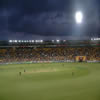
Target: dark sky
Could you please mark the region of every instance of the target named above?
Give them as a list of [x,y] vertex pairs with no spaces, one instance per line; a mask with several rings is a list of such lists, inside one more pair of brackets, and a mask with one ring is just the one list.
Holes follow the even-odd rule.
[[[22,40],[26,39],[30,40],[31,39],[74,39],[86,39],[93,36],[98,37],[100,37],[100,0],[0,0],[0,40],[7,40],[12,39],[10,40],[17,39]],[[75,12],[77,11],[82,11],[84,16],[83,19],[83,23],[79,25],[75,23]]]

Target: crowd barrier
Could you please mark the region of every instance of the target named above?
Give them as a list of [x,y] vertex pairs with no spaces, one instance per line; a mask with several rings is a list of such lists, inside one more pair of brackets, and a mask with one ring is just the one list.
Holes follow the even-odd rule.
[[[23,62],[12,62],[0,63],[0,65],[7,64],[26,64],[39,63],[75,63],[77,61],[71,60],[66,60],[62,61],[35,61]],[[97,60],[93,61],[85,61],[88,63],[100,63],[100,61],[95,61]]]

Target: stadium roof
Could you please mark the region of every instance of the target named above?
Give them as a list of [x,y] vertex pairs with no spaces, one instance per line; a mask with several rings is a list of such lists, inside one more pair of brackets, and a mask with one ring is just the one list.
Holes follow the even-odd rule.
[[33,47],[38,47],[38,46],[42,47],[46,47],[47,45],[47,47],[52,46],[63,46],[61,47],[66,46],[99,46],[100,45],[100,41],[98,40],[94,40],[96,41],[92,40],[82,41],[83,40],[78,41],[80,40],[76,41],[78,40],[53,40],[49,41],[37,40],[19,40],[21,41],[17,40],[11,40],[7,41],[0,41],[0,47],[17,47],[15,46],[21,47],[25,46],[26,47],[30,47],[28,46]]

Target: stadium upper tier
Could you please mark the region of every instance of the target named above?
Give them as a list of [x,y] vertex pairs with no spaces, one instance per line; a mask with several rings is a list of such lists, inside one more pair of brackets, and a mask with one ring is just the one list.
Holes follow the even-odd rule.
[[16,46],[14,47],[19,46],[17,47],[21,46],[25,46],[28,47],[26,46],[39,47],[53,47],[64,46],[62,47],[71,46],[100,46],[100,41],[98,40],[93,41],[95,40],[90,40],[86,41],[88,40],[83,41],[79,40],[81,41],[77,40],[79,41],[75,40],[53,40],[49,41],[37,40],[10,40],[8,41],[0,41],[0,47],[12,47]]

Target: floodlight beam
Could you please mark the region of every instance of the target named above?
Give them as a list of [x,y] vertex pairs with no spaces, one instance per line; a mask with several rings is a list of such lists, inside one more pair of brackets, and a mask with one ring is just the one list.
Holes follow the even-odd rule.
[[82,12],[78,11],[77,13],[76,11],[75,18],[77,24],[81,24],[83,20],[83,16]]

